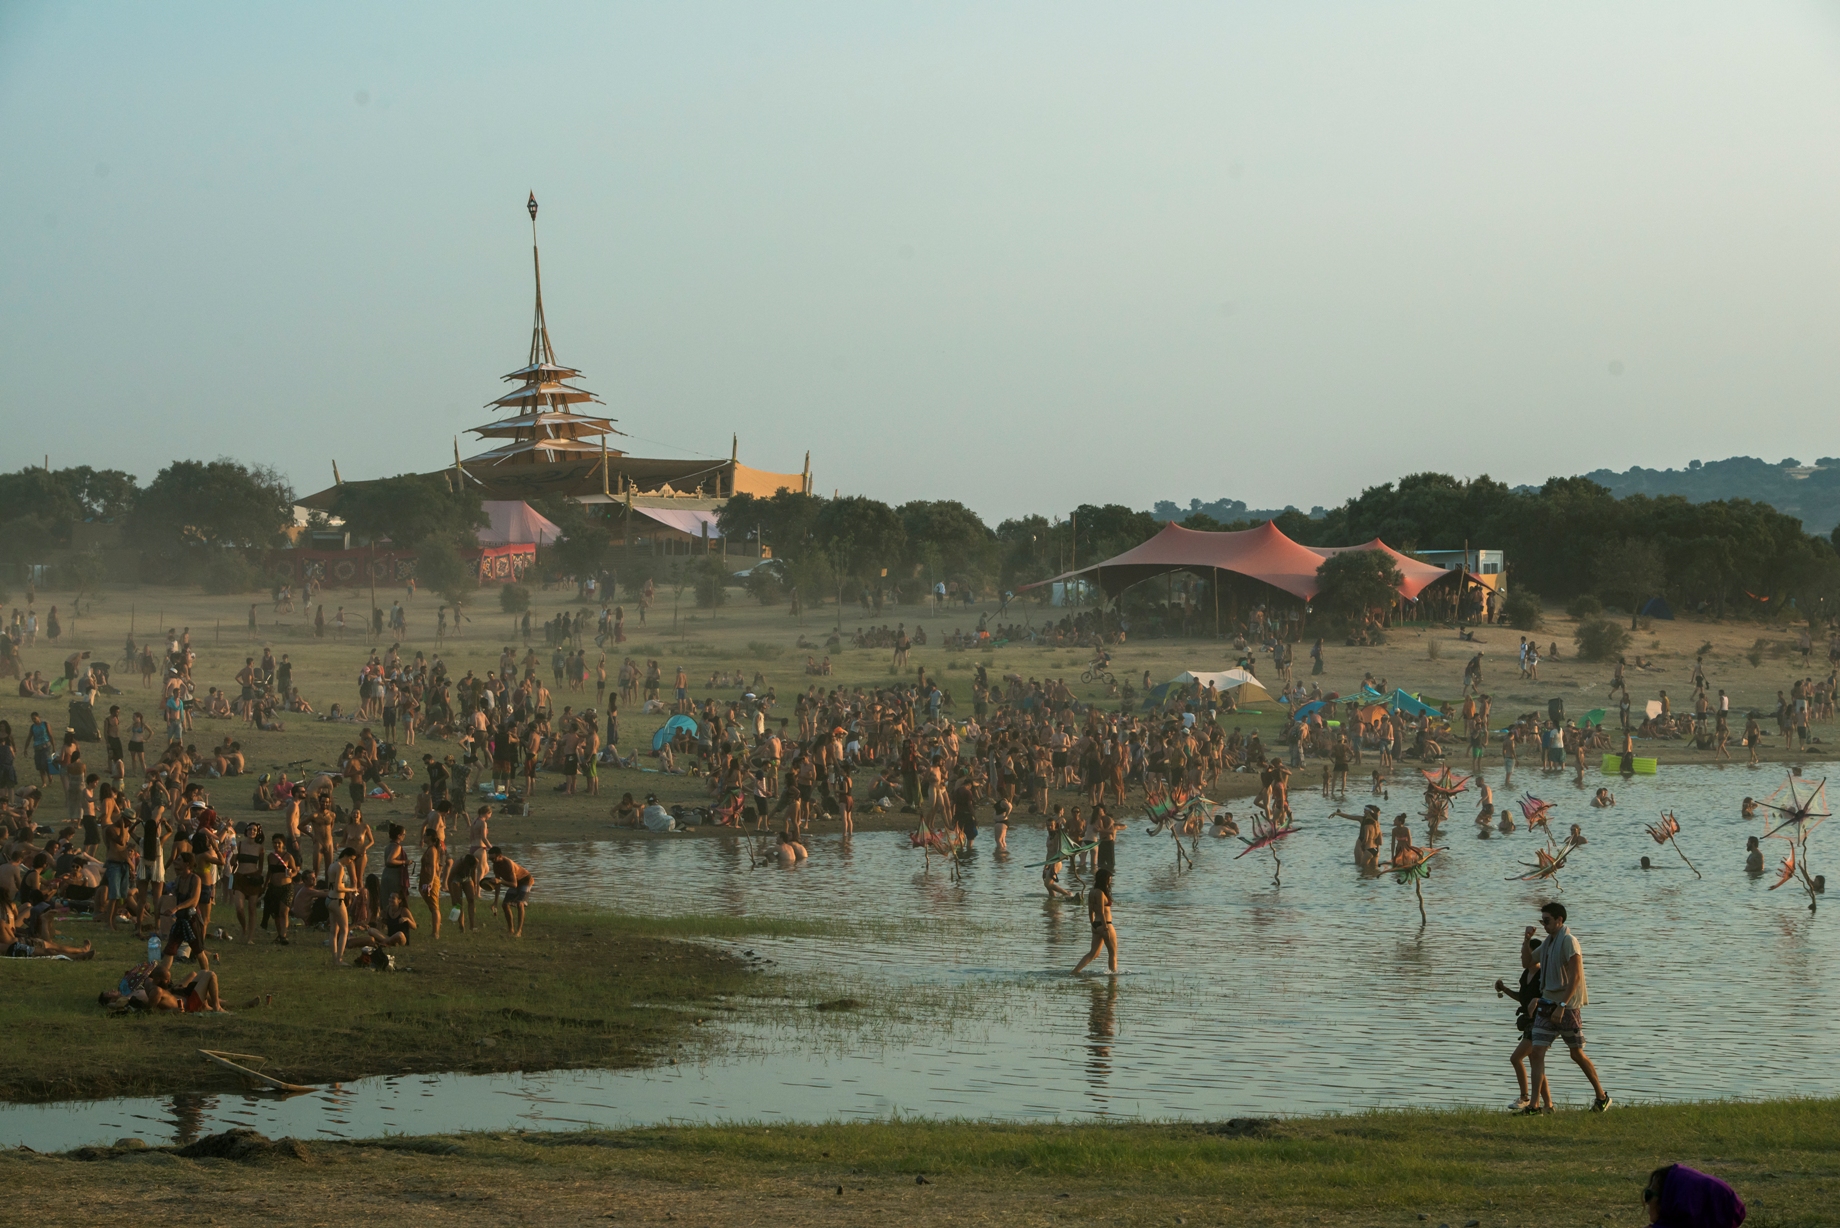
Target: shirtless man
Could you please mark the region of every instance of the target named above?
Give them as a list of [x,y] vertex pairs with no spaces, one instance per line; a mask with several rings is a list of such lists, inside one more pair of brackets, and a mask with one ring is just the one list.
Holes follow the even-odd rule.
[[479,895],[482,875],[481,856],[472,852],[468,852],[453,863],[445,881],[453,905],[460,913],[458,923],[463,933],[476,931],[476,905]]
[[310,818],[310,824],[314,858],[314,872],[317,877],[328,875],[336,859],[335,846],[337,815],[330,793],[322,793],[315,796],[315,809]]
[[[358,882],[361,886],[367,877],[369,853],[375,844],[375,832],[364,818],[361,809],[354,807],[347,817],[341,848],[352,850],[356,853],[354,867]],[[366,898],[360,893],[359,897],[348,902],[358,916],[354,916],[354,921],[368,915]]]
[[509,936],[521,939],[529,895],[533,880],[529,871],[514,862],[498,848],[491,848],[489,854],[493,873],[502,890],[503,915]]

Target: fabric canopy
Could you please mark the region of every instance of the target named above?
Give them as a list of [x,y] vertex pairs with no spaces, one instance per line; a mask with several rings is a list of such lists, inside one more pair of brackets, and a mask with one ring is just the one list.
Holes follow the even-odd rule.
[[1307,601],[1318,592],[1317,570],[1325,558],[1341,549],[1382,549],[1393,555],[1405,580],[1400,587],[1401,594],[1413,598],[1427,585],[1447,571],[1393,552],[1377,539],[1362,546],[1316,550],[1296,543],[1269,521],[1251,530],[1212,532],[1187,529],[1170,522],[1153,538],[1115,557],[1023,587],[1022,591],[1094,573],[1104,593],[1114,596],[1142,581],[1175,570],[1203,571],[1217,569],[1252,578]]
[[1202,690],[1212,681],[1218,693],[1242,687],[1240,698],[1272,699],[1270,695],[1254,676],[1245,670],[1237,669],[1215,672],[1186,671],[1171,681],[1177,684],[1191,684]]
[[1424,588],[1449,573],[1448,569],[1414,559],[1389,547],[1377,537],[1365,544],[1343,547],[1307,547],[1311,552],[1325,558],[1352,551],[1380,551],[1391,557],[1403,577],[1398,592],[1407,599],[1415,600]]
[[698,729],[696,721],[687,715],[679,714],[673,716],[655,732],[652,741],[652,751],[657,751],[681,729],[686,730],[692,738],[698,737]]
[[492,546],[553,543],[562,536],[560,528],[524,502],[486,500],[481,505],[491,520],[489,525],[476,531],[480,545]]
[[1423,702],[1400,689],[1396,689],[1388,702],[1396,709],[1415,716],[1436,716],[1441,714],[1437,708]]
[[666,527],[680,531],[692,537],[705,536],[714,539],[722,537],[717,524],[719,512],[710,510],[666,508],[635,506],[632,510]]

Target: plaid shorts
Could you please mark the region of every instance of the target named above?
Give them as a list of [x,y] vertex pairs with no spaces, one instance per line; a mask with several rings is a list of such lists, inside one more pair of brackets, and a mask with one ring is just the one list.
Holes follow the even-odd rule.
[[1530,1041],[1536,1049],[1550,1046],[1555,1039],[1563,1039],[1567,1046],[1573,1049],[1581,1048],[1585,1043],[1582,1014],[1579,1009],[1543,1001],[1536,1007]]

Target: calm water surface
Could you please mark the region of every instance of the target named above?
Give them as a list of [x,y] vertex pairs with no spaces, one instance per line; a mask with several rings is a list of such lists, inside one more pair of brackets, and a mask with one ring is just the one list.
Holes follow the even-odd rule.
[[[1194,868],[1178,872],[1171,838],[1145,839],[1141,821],[1119,843],[1115,909],[1123,953],[1120,978],[1066,976],[1090,940],[1082,906],[1043,902],[1040,832],[1019,829],[1005,858],[987,830],[958,880],[891,833],[816,837],[806,866],[752,869],[738,839],[694,837],[526,846],[516,854],[537,876],[536,902],[566,900],[646,913],[716,913],[872,922],[856,935],[738,943],[826,993],[894,990],[895,1014],[856,1020],[794,1006],[734,1025],[696,1059],[664,1070],[370,1079],[283,1102],[228,1095],[0,1108],[0,1145],[71,1146],[133,1134],[153,1142],[242,1124],[297,1137],[747,1119],[803,1120],[904,1115],[1000,1117],[1218,1117],[1421,1104],[1505,1104],[1511,1096],[1512,1005],[1492,993],[1494,979],[1515,980],[1519,935],[1547,897],[1563,899],[1587,956],[1587,1047],[1620,1102],[1835,1093],[1840,1056],[1827,1041],[1840,999],[1828,975],[1839,947],[1833,912],[1810,915],[1805,897],[1746,875],[1741,797],[1771,792],[1779,770],[1664,768],[1658,777],[1614,783],[1618,807],[1599,811],[1564,778],[1522,777],[1519,783],[1557,803],[1556,830],[1580,823],[1591,843],[1573,856],[1560,886],[1503,881],[1545,841],[1524,831],[1477,840],[1472,793],[1458,799],[1425,897],[1430,923],[1422,927],[1411,887],[1358,877],[1351,866],[1355,824],[1329,816],[1333,803],[1307,791],[1293,799],[1301,831],[1284,843],[1281,887],[1266,851],[1235,859],[1239,842],[1203,838]],[[1675,809],[1701,879],[1642,830],[1663,806]],[[1588,1101],[1588,1083],[1563,1061],[1553,1077],[1559,1100]],[[1420,809],[1409,788],[1395,789],[1384,813]],[[1815,872],[1825,872],[1823,853],[1831,828],[1811,839]]]

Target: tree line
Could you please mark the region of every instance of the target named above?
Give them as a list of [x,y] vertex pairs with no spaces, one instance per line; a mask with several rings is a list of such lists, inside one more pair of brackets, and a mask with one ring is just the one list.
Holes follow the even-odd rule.
[[[1279,529],[1305,545],[1350,545],[1378,537],[1402,552],[1482,547],[1506,551],[1510,588],[1560,602],[1588,594],[1630,612],[1655,595],[1712,615],[1769,613],[1791,607],[1822,616],[1840,601],[1840,560],[1832,536],[1807,533],[1797,518],[1745,498],[1694,503],[1678,496],[1617,495],[1587,477],[1552,478],[1537,489],[1514,489],[1492,479],[1423,473],[1371,487],[1317,517],[1289,510],[1274,518]],[[1116,504],[1082,504],[1063,516],[1025,515],[991,525],[956,500],[918,500],[894,505],[866,496],[825,498],[782,490],[771,497],[736,495],[718,512],[720,532],[731,542],[763,547],[778,561],[749,586],[762,601],[782,600],[795,589],[807,603],[880,588],[912,600],[938,585],[982,596],[1013,590],[1119,553],[1153,536],[1165,523],[1153,514]],[[284,543],[294,520],[294,491],[274,470],[222,459],[175,461],[145,485],[118,470],[29,468],[0,475],[0,569],[43,563],[70,567],[74,526],[82,522],[114,523],[150,580],[231,581],[247,590],[264,551]],[[343,487],[331,512],[359,539],[384,539],[424,554],[433,588],[464,576],[458,555],[487,521],[476,491],[455,491],[445,474],[405,475]],[[544,569],[571,576],[647,569],[624,554],[624,508],[544,499],[532,503],[561,527],[564,539],[543,553]],[[1247,530],[1262,521],[1226,521],[1192,510],[1179,524],[1201,530]]]

